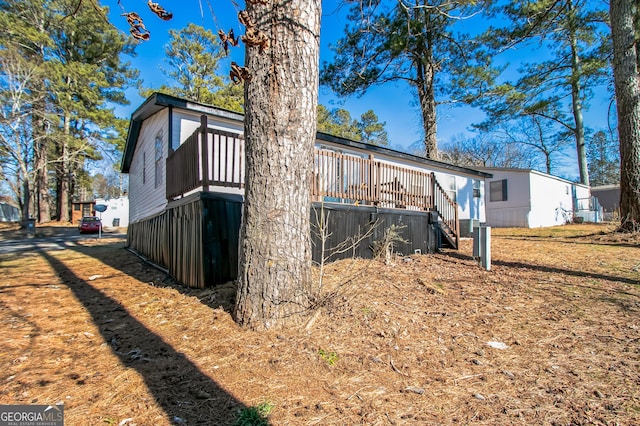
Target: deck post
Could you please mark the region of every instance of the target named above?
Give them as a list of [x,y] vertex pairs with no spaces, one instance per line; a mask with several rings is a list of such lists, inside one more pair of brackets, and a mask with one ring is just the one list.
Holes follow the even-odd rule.
[[380,172],[381,174],[380,167],[380,163],[375,161],[373,154],[370,154],[369,158],[371,162],[371,178],[372,184],[371,186],[372,194],[371,194],[373,202],[372,204],[376,205],[380,205],[380,179],[381,181]]
[[[456,248],[460,247],[459,246],[460,240],[460,232],[459,213],[458,204],[459,203],[455,202],[453,208],[454,208],[455,222],[455,230]],[[489,230],[489,236],[490,234],[490,228]]]
[[203,114],[201,117],[200,134],[201,148],[201,152],[202,182],[203,191],[209,191],[208,158],[208,121],[207,116]]
[[430,198],[430,204],[429,209],[436,209],[435,200],[435,195],[436,191],[435,190],[436,180],[435,173],[431,171],[430,176],[430,195],[429,200]]

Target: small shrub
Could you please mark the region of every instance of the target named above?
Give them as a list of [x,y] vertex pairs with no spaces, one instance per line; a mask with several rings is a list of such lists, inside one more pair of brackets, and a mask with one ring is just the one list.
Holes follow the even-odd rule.
[[319,349],[318,353],[322,359],[326,361],[329,365],[334,365],[337,361],[338,360],[338,356],[336,352],[329,352],[322,349]]
[[274,406],[270,403],[264,402],[255,407],[246,407],[239,410],[239,415],[234,424],[234,426],[267,426],[269,425],[267,417],[271,412]]
[[399,226],[392,224],[389,228],[385,229],[382,239],[374,241],[371,248],[372,249],[374,258],[378,259],[384,257],[386,262],[389,263],[394,252],[399,244],[405,244],[409,242],[401,236],[399,231],[405,228],[406,226]]

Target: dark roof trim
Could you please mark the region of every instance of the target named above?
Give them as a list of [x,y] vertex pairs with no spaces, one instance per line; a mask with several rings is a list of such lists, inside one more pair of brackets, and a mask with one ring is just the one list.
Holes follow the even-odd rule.
[[538,170],[532,169],[516,168],[494,167],[478,167],[482,170],[489,172],[503,172],[518,173],[535,174],[546,177],[556,180],[571,184],[572,185],[577,185],[585,187],[589,187],[589,185],[585,185],[579,182],[576,182],[569,179],[547,173]]
[[427,159],[416,155],[410,154],[380,146],[368,144],[347,139],[320,132],[317,132],[316,138],[320,141],[324,141],[338,144],[354,148],[365,150],[369,152],[383,154],[389,156],[419,163],[425,165],[476,176],[483,178],[491,178],[492,174],[473,169],[454,165],[434,160]]
[[[189,101],[169,95],[154,92],[132,115],[121,166],[122,173],[128,173],[131,163],[141,128],[142,122],[154,114],[167,107],[173,107],[191,111],[214,115],[219,117],[237,121],[243,121],[245,115],[207,105]],[[364,150],[369,152],[387,155],[393,157],[415,162],[437,168],[484,178],[491,178],[492,174],[433,160],[379,146],[349,140],[324,133],[318,132],[315,139]]]

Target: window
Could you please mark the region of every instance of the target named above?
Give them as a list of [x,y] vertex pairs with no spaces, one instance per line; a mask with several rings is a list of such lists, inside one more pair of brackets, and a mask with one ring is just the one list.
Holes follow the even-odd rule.
[[161,186],[162,181],[162,167],[163,149],[162,132],[159,132],[155,139],[155,187]]
[[479,180],[475,180],[474,178],[473,183],[473,197],[476,198],[480,198],[481,196],[481,181]]
[[74,204],[74,211],[80,211],[80,205],[78,204]]
[[507,201],[507,180],[496,181],[490,182],[490,202],[501,201]]
[[143,152],[143,156],[142,175],[142,180],[143,184],[146,183],[146,152]]

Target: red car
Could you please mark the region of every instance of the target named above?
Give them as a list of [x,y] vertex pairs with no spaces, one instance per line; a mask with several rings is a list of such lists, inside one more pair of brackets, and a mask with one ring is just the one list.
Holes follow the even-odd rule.
[[100,218],[92,216],[86,216],[88,217],[83,217],[80,221],[78,228],[79,228],[80,233],[85,233],[98,232],[100,231],[101,223]]

